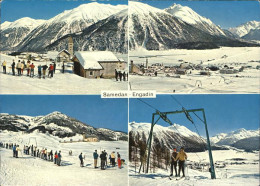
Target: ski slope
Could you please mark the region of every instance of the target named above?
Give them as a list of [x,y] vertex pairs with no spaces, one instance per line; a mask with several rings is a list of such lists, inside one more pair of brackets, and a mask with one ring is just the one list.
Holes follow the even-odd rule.
[[[0,90],[0,94],[100,94],[101,90],[127,90],[128,86],[127,82],[120,82],[113,79],[89,79],[81,77],[72,73],[72,67],[67,67],[66,73],[62,74],[62,64],[57,64],[56,71],[53,78],[39,79],[36,75],[33,79],[26,76],[27,72],[25,70],[22,76],[14,76],[10,74],[12,73],[11,66],[12,60],[15,59],[16,64],[18,61],[18,59],[7,55],[1,54],[0,58],[2,63],[5,59],[7,63],[7,74],[2,74],[2,65],[0,72],[0,84],[1,88]],[[52,62],[33,62],[35,66],[35,70],[34,74],[37,75],[38,73],[37,66],[40,64],[44,65],[45,64],[49,65]]]
[[[221,150],[219,151],[213,151],[213,158],[215,162],[218,161],[233,162],[229,159],[236,158],[242,158],[247,159],[243,161],[247,164],[237,165],[228,165],[224,168],[216,168],[216,179],[212,180],[209,172],[202,172],[197,170],[191,169],[186,170],[186,179],[182,179],[178,181],[174,178],[171,180],[169,179],[170,171],[168,166],[168,171],[160,169],[157,169],[155,173],[141,174],[135,172],[135,166],[129,166],[129,181],[130,185],[135,185],[140,186],[144,185],[155,186],[163,185],[186,186],[211,186],[215,185],[228,186],[232,185],[241,186],[247,185],[248,186],[255,186],[259,185],[259,152],[252,153],[248,153],[236,150]],[[202,152],[198,153],[187,153],[189,160],[200,162],[209,162],[207,152]],[[256,162],[258,164],[251,164]],[[138,171],[139,166],[136,170]]]
[[[61,166],[58,166],[51,162],[30,156],[18,153],[19,158],[13,158],[11,149],[0,148],[1,160],[0,181],[0,185],[44,185],[48,186],[53,185],[118,185],[127,185],[128,181],[127,150],[128,147],[127,142],[121,141],[109,141],[91,142],[59,143],[60,140],[65,140],[50,135],[36,132],[29,134],[22,134],[22,132],[17,133],[13,132],[2,131],[0,134],[0,138],[2,142],[6,143],[18,142],[18,143],[22,149],[24,145],[36,145],[41,149],[46,147],[49,153],[50,150],[57,151],[61,150],[62,159]],[[126,164],[120,169],[117,167],[110,167],[105,170],[98,169],[94,169],[93,160],[93,154],[94,150],[97,150],[99,155],[101,150],[106,150],[109,156],[112,151],[119,152],[121,156],[121,159],[126,159]],[[80,167],[80,163],[78,157],[81,152],[85,156],[84,163],[85,167]],[[76,136],[71,139],[76,140],[80,137]],[[69,150],[72,150],[72,156],[69,156]],[[100,158],[98,161],[98,167],[100,164]],[[67,142],[70,138],[66,138]]]
[[[260,71],[256,69],[256,66],[260,65],[259,57],[260,47],[238,47],[234,48],[230,47],[221,47],[223,48],[208,50],[189,50],[181,49],[162,51],[148,51],[141,49],[129,52],[129,59],[133,60],[134,64],[145,64],[147,58],[139,58],[142,57],[148,56],[148,65],[159,63],[165,65],[179,65],[184,62],[187,62],[193,64],[200,64],[204,67],[212,65],[222,67],[225,65],[238,69],[242,66],[252,66],[249,68],[245,68],[244,71],[234,74],[220,74],[219,71],[211,71],[211,76],[199,75],[200,71],[198,70],[192,70],[190,75],[190,69],[186,75],[180,75],[180,78],[166,77],[165,74],[160,74],[156,77],[150,76],[130,75],[129,79],[130,81],[130,86],[132,90],[155,90],[159,93],[183,93],[187,94],[192,93],[259,93],[260,81],[259,83]],[[198,87],[197,83],[203,85]]]

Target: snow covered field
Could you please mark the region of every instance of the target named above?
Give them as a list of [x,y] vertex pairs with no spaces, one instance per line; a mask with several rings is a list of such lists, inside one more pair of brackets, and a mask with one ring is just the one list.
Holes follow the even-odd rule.
[[[234,161],[229,159],[236,158],[242,158],[247,160],[242,160],[247,164],[235,165],[228,165],[224,168],[216,168],[216,180],[211,180],[209,172],[203,172],[196,170],[190,169],[186,170],[186,179],[182,179],[177,181],[173,178],[171,181],[168,177],[170,174],[170,170],[166,171],[158,169],[157,168],[156,173],[142,174],[135,173],[134,167],[130,166],[129,177],[129,181],[130,185],[170,185],[179,186],[183,185],[188,186],[213,186],[211,185],[227,186],[231,185],[242,186],[246,185],[249,186],[259,186],[259,152],[252,153],[248,153],[235,150],[222,150],[220,151],[213,151],[213,155],[214,161],[224,161],[229,163]],[[208,152],[201,152],[199,153],[187,153],[189,160],[196,161],[208,161]],[[256,163],[258,164],[251,164]]]
[[[3,74],[2,67],[1,65],[0,82],[1,89],[0,90],[0,94],[100,94],[101,90],[127,90],[128,86],[127,82],[118,82],[114,79],[89,79],[81,77],[72,73],[71,70],[72,68],[67,67],[66,73],[61,73],[61,68],[62,64],[57,64],[57,68],[53,78],[40,79],[35,76],[34,78],[30,78],[26,76],[27,72],[25,70],[22,76],[11,76],[11,68],[9,68],[13,59],[15,59],[16,64],[19,59],[2,54],[0,56],[1,64],[5,59],[7,63],[7,74]],[[38,64],[46,64],[45,62],[33,62],[36,67],[34,74],[37,75],[38,73],[37,68]],[[47,64],[51,64],[48,62]]]
[[[204,67],[211,65],[224,67],[224,65],[238,69],[242,66],[252,66],[243,70],[245,71],[234,74],[220,74],[219,71],[211,71],[211,76],[205,76],[199,75],[199,70],[192,70],[192,74],[181,75],[180,78],[167,77],[163,74],[158,74],[157,77],[133,75],[129,76],[131,90],[155,90],[159,93],[237,93],[259,93],[260,89],[259,88],[260,84],[259,80],[260,76],[260,71],[256,69],[256,66],[260,65],[260,47],[239,47],[235,48],[229,47],[223,47],[219,49],[205,50],[190,50],[180,49],[164,51],[147,51],[145,50],[129,51],[129,59],[134,61],[134,64],[145,64],[146,58],[138,58],[144,56],[154,56],[148,58],[148,65],[159,63],[165,65],[179,65],[184,62],[188,62],[194,64],[200,64]],[[197,84],[203,85],[198,88]]]
[[[35,158],[29,155],[23,155],[19,152],[18,154],[19,158],[12,158],[12,150],[8,149],[0,148],[1,159],[0,181],[0,185],[76,185],[127,185],[128,181],[128,159],[127,155],[128,143],[123,141],[119,141],[109,142],[110,141],[91,142],[59,143],[60,138],[45,134],[35,132],[30,134],[26,134],[4,131],[0,133],[0,138],[2,142],[7,143],[17,142],[23,149],[23,145],[28,145],[30,140],[30,145],[35,145],[37,141],[37,147],[55,151],[61,150],[62,160],[60,167],[51,162],[46,161],[39,158]],[[105,170],[97,169],[93,169],[93,153],[96,148],[99,155],[101,150],[105,150],[109,154],[113,151],[121,153],[121,159],[126,159],[126,166],[125,164],[121,170],[117,167],[110,167]],[[81,168],[78,156],[82,152],[85,157],[84,163],[85,167]],[[69,156],[69,150],[72,150],[72,156]],[[79,138],[79,136],[75,136],[75,140]],[[98,165],[100,164],[100,160],[98,160]]]

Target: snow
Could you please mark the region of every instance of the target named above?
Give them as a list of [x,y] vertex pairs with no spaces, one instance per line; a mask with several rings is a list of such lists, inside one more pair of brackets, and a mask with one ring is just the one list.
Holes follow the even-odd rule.
[[250,21],[248,22],[240,25],[240,26],[233,28],[229,28],[228,30],[232,33],[239,36],[240,37],[242,37],[247,34],[252,30],[256,29],[260,29],[260,21]]
[[114,62],[119,61],[117,57],[111,52],[107,51],[78,51],[80,52],[76,52],[75,55],[80,62],[84,69],[103,69],[99,62]]
[[[177,124],[173,124],[173,126],[164,127],[159,124],[158,124],[154,126],[153,131],[155,133],[159,134],[165,131],[169,131],[177,133],[179,133],[184,136],[187,137],[195,136],[200,137],[196,133],[191,131],[187,128],[184,126]],[[129,124],[129,131],[143,131],[148,134],[150,131],[151,127],[151,123],[138,123],[132,122],[130,123]]]
[[[1,185],[77,185],[127,185],[128,181],[128,166],[127,149],[128,147],[127,142],[119,141],[115,141],[85,142],[63,143],[59,143],[59,141],[63,141],[63,139],[45,134],[35,132],[30,134],[26,134],[3,131],[0,134],[1,141],[5,143],[18,143],[21,148],[25,145],[37,145],[38,149],[47,148],[48,152],[51,150],[56,151],[61,150],[62,159],[61,166],[56,166],[53,162],[49,162],[38,158],[35,158],[29,155],[21,155],[21,152],[18,153],[19,158],[12,158],[12,150],[0,148],[1,158],[0,181]],[[101,150],[106,150],[109,155],[112,151],[119,152],[122,159],[125,159],[126,163],[122,169],[115,167],[111,167],[106,170],[94,169],[93,166],[93,154],[94,150],[97,150],[99,155]],[[81,152],[85,157],[84,164],[86,167],[81,168],[80,166],[78,157]],[[72,156],[69,156],[69,150],[72,150]],[[100,163],[100,158],[98,161],[98,166]]]
[[1,24],[1,31],[5,30],[9,28],[13,28],[26,27],[31,29],[31,30],[44,23],[47,20],[37,19],[33,19],[28,17],[24,17],[22,18],[17,20],[13,22],[9,22],[7,21]]
[[[181,75],[180,78],[167,77],[163,74],[160,74],[156,77],[146,76],[130,75],[129,79],[132,90],[155,90],[159,93],[195,93],[259,93],[260,89],[259,81],[260,75],[259,71],[255,68],[260,64],[259,59],[260,47],[239,47],[235,48],[231,47],[223,47],[218,49],[198,50],[193,50],[179,49],[160,51],[149,51],[142,49],[133,51],[129,51],[129,60],[133,60],[134,64],[145,64],[146,58],[139,58],[148,56],[148,65],[159,63],[165,65],[179,65],[184,62],[198,65],[200,64],[204,67],[211,65],[215,65],[223,68],[225,64],[236,69],[242,66],[252,66],[252,68],[247,68],[242,72],[235,74],[221,74],[218,72],[212,72],[211,76],[205,76],[199,75],[199,71],[193,69],[191,74]],[[196,86],[196,82],[201,82],[202,86],[198,87]]]
[[[57,63],[56,71],[53,78],[40,79],[36,77],[30,78],[25,74],[28,73],[24,71],[24,75],[19,77],[11,75],[11,70],[10,66],[13,59],[17,62],[18,60],[17,58],[1,54],[0,56],[1,64],[5,59],[7,63],[7,74],[3,74],[1,68],[0,79],[0,83],[1,87],[0,92],[2,94],[67,94],[100,94],[101,90],[127,90],[128,86],[127,82],[120,82],[113,79],[89,79],[81,77],[72,73],[72,67],[66,67],[66,73],[61,73],[62,64]],[[52,62],[33,62],[36,67],[40,64],[45,64],[49,65]],[[35,70],[35,76],[37,73],[37,67]]]
[[139,2],[129,1],[129,13],[130,15],[134,14],[143,15],[143,16],[148,15],[152,12],[153,13],[162,13],[169,14],[163,10],[156,8],[144,3]]
[[226,133],[226,134],[224,133],[218,134],[212,137],[211,140],[213,143],[217,143],[227,139],[232,140],[233,143],[242,139],[253,137],[255,137],[259,136],[259,129],[257,130],[246,130],[243,128],[241,129],[239,129],[235,131],[229,132],[231,133]]
[[[216,185],[227,186],[231,185],[242,186],[246,185],[249,186],[255,186],[259,184],[259,156],[258,152],[250,153],[243,152],[238,150],[221,150],[217,151],[213,150],[213,161],[224,161],[228,163],[232,162],[231,158],[244,158],[246,164],[236,165],[232,165],[228,164],[225,168],[215,168],[216,174],[216,179],[210,179],[210,173],[206,171],[201,172],[197,170],[191,169],[186,170],[186,179],[184,179],[177,181],[175,179],[169,180],[170,171],[168,166],[168,171],[160,169],[157,169],[155,173],[150,173],[146,174],[142,173],[140,174],[136,173],[133,164],[129,167],[129,184],[132,185],[142,186],[143,185],[172,185],[176,186],[189,185],[194,185],[207,186]],[[193,161],[199,162],[202,160],[209,163],[208,156],[208,152],[200,152],[198,153],[187,153],[188,160]]]
[[70,24],[76,21],[82,21],[88,23],[89,26],[90,24],[106,18],[113,14],[114,14],[122,10],[127,8],[127,5],[118,5],[114,6],[109,4],[103,4],[95,2],[91,2],[93,3],[83,4],[71,10],[67,10],[54,17],[49,20],[48,19],[48,24],[60,22],[65,22],[68,24]]

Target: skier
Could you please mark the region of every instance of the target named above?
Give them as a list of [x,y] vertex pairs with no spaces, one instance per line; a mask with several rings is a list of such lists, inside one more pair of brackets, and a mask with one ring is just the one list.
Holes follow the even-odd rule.
[[43,75],[43,79],[45,79],[46,71],[46,70],[48,67],[49,66],[45,65],[43,67],[42,65]]
[[122,169],[121,168],[121,157],[119,153],[120,152],[117,152],[117,156],[118,168]]
[[61,159],[62,155],[61,157],[61,152],[60,150],[58,154],[57,165],[60,166],[61,164]]
[[18,158],[18,152],[20,149],[18,144],[16,147],[16,152],[15,157]]
[[169,176],[173,176],[173,166],[175,170],[175,175],[177,178],[177,157],[176,159],[177,155],[176,148],[174,148],[171,156],[171,175]]
[[28,59],[26,67],[27,69],[27,76],[31,75],[30,74],[30,61]]
[[119,71],[119,78],[121,82],[122,80],[122,73],[123,72]]
[[19,77],[21,74],[21,63],[19,59],[17,65],[18,66],[16,66],[18,74]]
[[40,80],[41,78],[41,70],[42,66],[40,65],[38,65],[38,76]]
[[157,75],[157,71],[156,70],[154,74],[155,74],[156,77]]
[[2,64],[3,68],[3,73],[6,74],[6,62],[5,60]]
[[13,157],[16,157],[16,143],[13,147]]
[[95,150],[94,154],[93,152],[94,164],[94,168],[99,168],[97,167],[97,163],[98,157],[97,150]]
[[23,75],[24,65],[25,67],[24,60],[21,64],[21,75]]
[[54,68],[53,69],[54,74],[56,69],[56,65],[55,61],[53,65]]
[[116,69],[115,70],[115,76],[117,82],[118,80],[118,73]]
[[114,150],[111,154],[111,158],[112,166],[115,167],[115,156],[114,152],[115,154]]
[[100,156],[101,162],[101,170],[105,170],[105,164],[106,156],[103,150]]
[[105,159],[105,164],[107,167],[107,153],[104,149]]
[[13,62],[11,66],[12,66],[12,71],[14,77],[15,75],[15,63],[13,59]]
[[84,167],[84,165],[82,153],[79,155],[80,163],[80,167]]
[[54,164],[57,164],[58,155],[56,150],[54,157]]
[[50,64],[49,71],[48,77],[49,76],[51,76],[52,79],[53,76],[53,70],[54,68],[52,64]]
[[53,151],[51,149],[50,154],[50,161],[53,162]]
[[35,67],[33,63],[30,65],[31,72],[30,73],[30,77],[33,77],[34,75],[34,69]]
[[182,169],[183,176],[181,177],[185,177],[184,169],[184,165],[186,158],[187,160],[187,155],[184,151],[184,147],[181,147],[180,151],[177,156],[176,159],[179,160],[179,168],[178,175],[180,178],[180,173]]
[[126,81],[126,73],[124,71],[122,75],[123,75],[123,81]]

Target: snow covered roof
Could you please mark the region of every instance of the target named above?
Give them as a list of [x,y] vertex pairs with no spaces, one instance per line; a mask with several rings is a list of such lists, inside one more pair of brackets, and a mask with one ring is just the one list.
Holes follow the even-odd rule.
[[65,49],[61,50],[58,54],[58,55],[63,52],[64,52],[69,55],[71,54]]
[[57,56],[59,52],[57,51],[48,51],[46,55],[46,57],[52,59],[56,59]]
[[107,51],[78,51],[80,52],[76,52],[75,55],[85,70],[86,69],[103,69],[103,67],[98,63],[101,62],[114,62],[119,61],[117,57],[111,52]]

